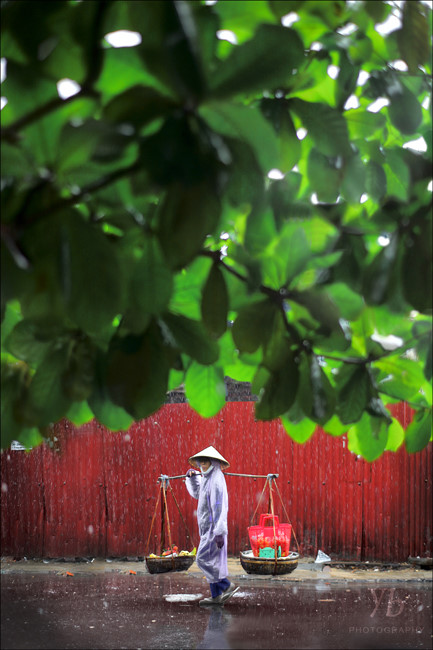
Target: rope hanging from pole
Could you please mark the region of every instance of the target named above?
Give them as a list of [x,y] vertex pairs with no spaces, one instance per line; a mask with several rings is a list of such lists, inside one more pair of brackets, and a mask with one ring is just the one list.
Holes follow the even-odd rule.
[[191,541],[193,548],[195,547],[194,540],[184,519],[177,501],[174,494],[173,490],[170,484],[169,485],[170,491],[173,497],[175,503],[177,507],[179,514],[187,532],[188,536]]
[[279,489],[277,483],[275,483],[276,488],[283,508],[283,510],[288,522],[292,527],[292,529],[297,548],[299,554],[300,554],[300,550],[295,531],[292,525],[284,505]]
[[158,494],[158,496],[154,512],[152,519],[151,525],[147,541],[145,549],[145,555],[147,556],[149,551],[149,547],[150,539],[153,527],[155,521],[156,513],[159,503],[160,499],[161,491],[161,489]]
[[161,486],[163,493],[164,502],[165,508],[165,513],[167,522],[167,526],[169,545],[169,547],[173,553],[171,555],[172,565],[174,569],[174,561],[173,548],[171,536],[171,533],[169,517],[167,504],[166,491],[167,490],[166,485],[166,481],[168,484],[168,481],[163,480]]
[[277,571],[277,561],[278,559],[277,542],[275,525],[274,506],[272,491],[272,478],[267,477],[267,482],[269,482],[270,500],[272,519],[273,524],[274,546],[275,559],[274,568],[274,576]]
[[254,512],[253,516],[252,516],[250,521],[250,525],[252,525],[253,522],[258,509],[262,499],[264,493],[268,482],[267,477],[261,494],[258,501],[256,509]]

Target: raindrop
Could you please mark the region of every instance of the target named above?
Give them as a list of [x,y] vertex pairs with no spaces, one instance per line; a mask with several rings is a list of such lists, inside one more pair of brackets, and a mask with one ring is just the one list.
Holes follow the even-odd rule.
[[94,532],[94,527],[91,525],[89,525],[87,529],[87,530],[89,534],[93,534]]
[[8,486],[7,484],[3,482],[2,485],[1,490],[4,494],[5,493],[8,491]]

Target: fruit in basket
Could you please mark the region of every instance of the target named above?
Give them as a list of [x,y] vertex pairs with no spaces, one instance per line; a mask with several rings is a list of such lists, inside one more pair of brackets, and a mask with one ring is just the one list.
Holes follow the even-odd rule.
[[172,548],[164,550],[162,554],[163,557],[170,556],[176,554],[178,554],[179,549],[178,548],[176,545],[172,545]]

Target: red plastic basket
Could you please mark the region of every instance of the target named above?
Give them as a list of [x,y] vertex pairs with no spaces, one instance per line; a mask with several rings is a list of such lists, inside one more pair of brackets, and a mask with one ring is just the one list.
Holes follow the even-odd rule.
[[[278,516],[267,513],[260,515],[259,525],[252,526],[248,527],[248,533],[254,557],[258,557],[260,548],[270,547],[274,548],[276,539],[276,547],[281,546],[281,552],[282,556],[288,556],[290,551],[290,546],[292,525],[284,523],[280,524]],[[274,536],[274,530],[273,521],[275,524],[275,539]],[[266,524],[270,521],[270,526]]]

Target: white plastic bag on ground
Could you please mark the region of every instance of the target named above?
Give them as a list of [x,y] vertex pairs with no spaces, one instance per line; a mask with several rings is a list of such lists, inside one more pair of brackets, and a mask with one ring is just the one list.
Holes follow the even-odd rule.
[[315,563],[319,563],[330,562],[331,560],[331,558],[321,550],[318,550],[318,552],[317,556],[315,560]]

